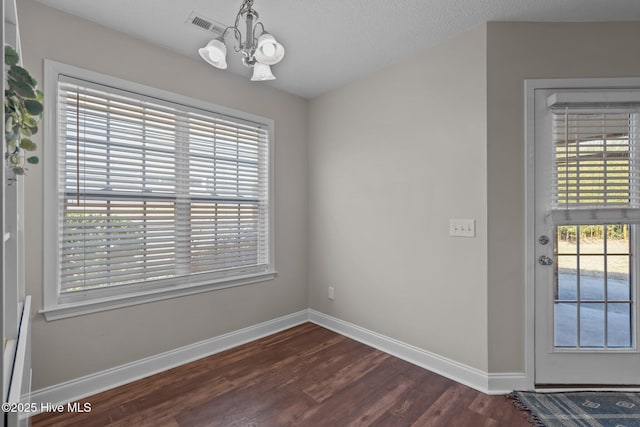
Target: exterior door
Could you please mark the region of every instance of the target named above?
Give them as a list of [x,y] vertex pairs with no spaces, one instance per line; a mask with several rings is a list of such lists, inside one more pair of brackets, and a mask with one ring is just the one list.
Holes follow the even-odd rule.
[[637,176],[640,172],[636,122],[638,117],[630,103],[613,106],[602,101],[603,90],[581,91],[575,102],[554,102],[558,89],[535,89],[535,134],[534,138],[535,178],[535,385],[569,384],[582,385],[640,385],[640,353],[638,349],[638,231]]

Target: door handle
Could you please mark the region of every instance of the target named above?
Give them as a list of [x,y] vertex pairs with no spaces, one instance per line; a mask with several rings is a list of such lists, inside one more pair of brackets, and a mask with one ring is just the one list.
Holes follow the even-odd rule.
[[553,259],[545,255],[541,255],[538,259],[539,264],[546,266],[554,264],[553,263]]

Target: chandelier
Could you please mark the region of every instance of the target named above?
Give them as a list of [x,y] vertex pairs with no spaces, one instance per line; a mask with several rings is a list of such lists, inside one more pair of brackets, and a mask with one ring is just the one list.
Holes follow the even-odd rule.
[[[259,81],[272,80],[276,78],[271,71],[271,65],[275,65],[283,59],[285,53],[284,48],[271,34],[266,31],[262,22],[258,22],[259,15],[253,8],[253,0],[243,0],[242,6],[236,16],[235,22],[233,26],[226,27],[221,36],[212,40],[204,47],[199,49],[199,54],[206,62],[215,67],[222,69],[227,69],[225,37],[228,32],[232,32],[235,38],[234,51],[242,54],[242,61],[245,66],[253,68],[252,81]],[[245,21],[246,27],[244,37],[239,28],[241,18]]]

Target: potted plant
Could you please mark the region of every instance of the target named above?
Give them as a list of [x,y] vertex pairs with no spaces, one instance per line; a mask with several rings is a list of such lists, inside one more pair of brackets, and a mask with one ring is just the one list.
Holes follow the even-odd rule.
[[24,175],[26,168],[26,164],[38,164],[39,158],[35,155],[31,154],[38,146],[29,138],[38,132],[38,127],[42,119],[43,107],[42,101],[43,93],[37,89],[37,82],[26,69],[18,65],[19,57],[13,46],[5,45],[6,83],[4,108],[5,114],[5,139],[6,147],[5,158],[15,178],[20,175]]

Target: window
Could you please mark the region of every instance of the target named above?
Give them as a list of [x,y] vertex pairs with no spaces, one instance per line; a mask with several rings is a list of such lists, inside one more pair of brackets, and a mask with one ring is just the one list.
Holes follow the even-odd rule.
[[46,153],[49,206],[44,207],[57,218],[52,230],[46,227],[49,245],[55,244],[54,250],[45,256],[55,256],[45,288],[45,310],[52,317],[70,312],[110,308],[114,303],[126,305],[152,299],[269,279],[273,277],[270,195],[270,155],[272,124],[269,120],[229,111],[194,100],[109,78],[48,61],[47,96],[54,99],[57,116],[50,144],[55,146],[56,154]]
[[[582,103],[570,103],[552,109],[553,177],[553,191],[551,216],[554,226],[554,345],[556,349],[581,350],[633,350],[636,332],[634,324],[636,295],[633,273],[637,258],[635,251],[640,209],[640,177],[639,173],[640,135],[638,131],[640,116],[636,106],[626,104],[600,105],[586,105]],[[619,93],[611,93],[608,98],[618,97]]]
[[613,207],[640,208],[639,196],[640,176],[632,169],[638,167],[640,143],[637,132],[640,114],[631,112],[603,110],[599,112],[570,112],[566,110],[553,112],[553,139],[555,155],[554,194],[555,207],[568,209],[587,208],[609,208]]
[[547,101],[552,113],[553,173],[553,191],[550,215],[552,224],[604,223],[638,223],[640,213],[640,131],[640,92],[633,90],[620,90],[601,92],[566,91],[551,95]]

